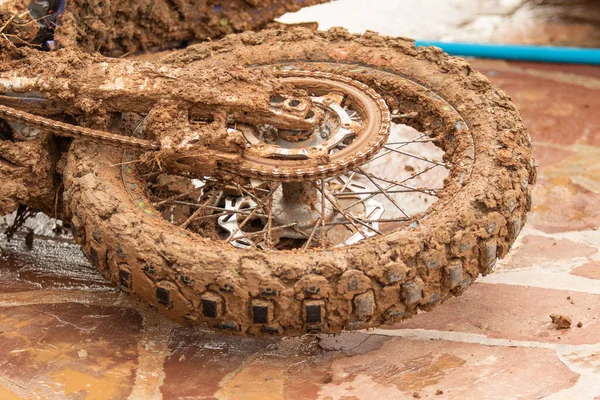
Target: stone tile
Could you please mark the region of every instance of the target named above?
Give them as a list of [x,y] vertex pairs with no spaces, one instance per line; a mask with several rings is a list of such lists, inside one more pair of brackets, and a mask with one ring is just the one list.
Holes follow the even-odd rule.
[[319,399],[319,393],[322,385],[328,383],[332,378],[331,364],[333,359],[340,355],[326,355],[319,357],[312,357],[305,361],[301,360],[297,360],[290,362],[284,367],[286,371],[283,400],[308,400]]
[[[301,392],[291,393],[286,393],[286,389],[291,389],[285,384],[294,377],[288,377],[287,370],[291,363],[287,360],[271,357],[266,357],[252,360],[246,363],[229,379],[222,382],[222,386],[217,394],[217,398],[221,399],[238,400],[252,400],[256,399],[277,400],[286,398],[291,399],[297,398],[304,399],[308,399],[315,398],[318,391],[318,386],[314,385],[304,386]],[[313,381],[319,377],[313,371],[310,371],[310,377]],[[325,376],[325,372],[321,370],[321,375]],[[318,383],[322,383],[324,378]],[[301,383],[306,384],[306,381]],[[297,388],[292,387],[292,390]]]
[[600,114],[593,111],[600,103],[598,94],[600,90],[600,83],[597,79],[586,77],[586,79],[575,74],[566,74],[560,71],[560,67],[555,66],[556,75],[547,70],[538,70],[534,67],[527,70],[507,67],[507,64],[498,63],[486,64],[476,62],[475,67],[479,66],[481,71],[494,83],[509,93],[522,115],[534,142],[547,142],[559,144],[587,144],[600,146]]
[[[577,381],[578,375],[561,363],[553,349],[493,347],[474,344],[439,341],[425,341],[402,338],[395,338],[384,344],[381,349],[359,356],[337,360],[332,365],[332,382],[322,387],[320,393],[321,399],[359,399],[364,400],[395,399],[411,399],[415,392],[423,398],[463,399],[502,398],[541,398],[562,389],[570,387]],[[439,390],[443,391],[443,396],[434,395]]]
[[[316,398],[319,384],[325,381],[331,358],[337,352],[328,352],[319,347],[316,337],[292,338],[260,338],[232,336],[195,329],[175,328],[169,346],[170,353],[164,365],[165,379],[160,391],[165,399],[177,398],[230,399],[234,400],[251,399],[282,399]],[[298,397],[300,393],[304,393],[305,397]]]
[[600,280],[600,261],[592,261],[573,269],[571,272],[571,274],[588,278],[593,279]]
[[[244,346],[239,343],[233,343],[231,338],[219,334],[195,330],[187,330],[177,327],[173,332],[169,347],[170,354],[167,358],[164,365],[165,378],[160,390],[165,398],[181,398],[193,396],[204,398],[211,398],[219,389],[220,382],[227,376],[235,372],[247,358],[266,348],[269,344],[260,339],[255,340],[244,338],[240,341],[246,342],[250,341],[250,345]],[[233,351],[233,349],[241,349],[241,351]]]
[[526,268],[539,265],[567,263],[571,262],[575,259],[585,259],[598,253],[599,249],[584,243],[574,242],[567,239],[558,239],[533,235],[529,235],[523,238],[520,245],[512,249],[511,253],[501,263],[501,269],[506,270]]
[[[218,389],[213,396],[202,397],[203,390],[196,389],[189,392],[191,398],[213,398],[221,400],[307,400],[318,399],[320,387],[330,379],[330,357],[311,357],[303,356],[299,358],[284,358],[276,354],[266,355],[262,354],[249,357],[237,365],[236,369],[221,380],[218,385]],[[165,400],[175,397],[165,396]],[[210,385],[211,391],[215,385]]]
[[247,363],[221,387],[218,393],[218,398],[234,399],[239,400],[252,400],[256,399],[275,400],[282,399],[284,395],[284,378],[285,372],[284,367],[267,358],[265,359],[253,360]]
[[24,398],[22,397],[17,395],[13,392],[7,389],[0,386],[0,398],[4,400],[20,400]]
[[[421,314],[387,329],[424,329],[473,333],[484,335],[491,338],[571,344],[592,344],[600,342],[600,316],[597,311],[600,306],[600,296],[567,291],[498,284],[488,284],[476,283],[461,296],[450,299],[443,305],[430,312]],[[566,330],[557,330],[550,321],[550,314],[563,314],[572,318],[573,328]],[[576,324],[580,321],[584,324],[582,328],[577,328]]]
[[334,359],[365,354],[379,349],[390,338],[353,332],[336,335],[308,336],[300,338],[258,338],[229,336],[214,332],[192,329],[176,328],[173,332],[169,347],[170,354],[164,365],[165,379],[161,389],[164,399],[185,398],[220,399],[240,400],[247,399],[275,399],[298,400],[317,399],[320,387],[331,379],[331,364]]
[[535,142],[533,145],[533,153],[536,163],[538,167],[538,174],[543,174],[543,170],[547,167],[558,163],[562,161],[568,157],[573,156],[575,153],[567,148],[549,144]]
[[18,388],[24,392],[15,394],[29,398],[32,393],[40,398],[91,399],[124,398],[131,392],[136,370],[138,354],[137,348],[142,324],[139,314],[130,309],[111,307],[97,307],[71,303],[64,304],[41,305],[0,308],[0,377],[13,383],[11,390]]
[[579,373],[580,377],[574,386],[556,393],[547,400],[552,400],[592,398],[600,392],[600,381],[597,376],[600,372],[600,344],[592,346],[564,347],[557,349],[557,353],[563,363],[573,371]]
[[364,333],[354,332],[344,332],[334,335],[323,335],[319,336],[319,346],[323,349],[329,351],[335,351],[340,352],[347,356],[361,355],[374,350],[379,349],[388,338],[370,335]]
[[[600,70],[598,67],[591,65],[569,64],[562,64],[542,63],[518,61],[511,61],[493,60],[495,62],[504,63],[510,68],[517,68],[528,73],[535,71],[534,73],[542,73],[547,72],[549,73],[548,77],[553,77],[556,79],[563,79],[560,77],[575,79],[583,77],[588,77],[596,79],[600,79]],[[588,82],[590,88],[593,88],[600,84],[600,82],[588,81],[583,81],[577,80],[578,83]],[[482,62],[492,61],[492,60],[476,60],[473,62],[477,65]]]
[[562,232],[575,230],[596,229],[600,224],[600,175],[600,164],[598,160],[600,156],[600,148],[589,146],[574,146],[570,148],[576,154],[544,169],[540,174],[534,190],[532,213],[529,220],[534,227],[548,233]]

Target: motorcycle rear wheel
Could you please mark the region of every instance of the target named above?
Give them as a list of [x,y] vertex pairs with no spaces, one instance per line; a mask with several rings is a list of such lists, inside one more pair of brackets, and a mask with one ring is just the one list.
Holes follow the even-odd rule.
[[279,70],[321,71],[358,81],[377,92],[386,102],[395,121],[421,132],[419,141],[429,141],[444,153],[440,162],[448,171],[441,188],[435,192],[437,201],[381,234],[348,245],[282,249],[242,249],[176,226],[164,219],[147,181],[129,162],[129,154],[77,140],[71,146],[65,176],[65,202],[71,211],[74,234],[90,261],[110,280],[133,297],[165,314],[168,318],[184,324],[200,324],[238,334],[300,335],[309,332],[337,333],[344,329],[362,329],[396,322],[416,314],[418,310],[430,310],[450,297],[460,294],[481,275],[492,271],[497,259],[505,256],[522,228],[531,205],[531,191],[536,175],[530,140],[520,116],[507,94],[493,86],[462,59],[451,57],[434,48],[416,48],[411,40],[381,37],[373,32],[355,36],[339,28],[327,32],[295,31],[267,31],[230,36],[220,41],[193,46],[162,61],[171,64],[198,63],[209,67],[233,65]]

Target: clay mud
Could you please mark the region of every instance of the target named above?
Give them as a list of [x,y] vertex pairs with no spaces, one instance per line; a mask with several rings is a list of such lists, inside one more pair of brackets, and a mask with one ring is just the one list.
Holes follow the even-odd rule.
[[104,8],[92,18],[75,2],[56,31],[57,42],[66,47],[48,53],[4,39],[0,61],[0,116],[3,120],[0,176],[6,179],[0,210],[9,214],[21,203],[65,220],[90,262],[125,293],[184,325],[201,324],[235,334],[298,335],[308,332],[331,333],[392,323],[431,309],[452,296],[461,294],[478,276],[492,272],[497,258],[504,257],[524,224],[536,176],[529,137],[510,98],[461,59],[450,57],[433,48],[416,48],[410,39],[384,37],[372,32],[356,36],[340,28],[321,33],[303,29],[247,32],[196,45],[152,61],[111,57],[176,47],[194,40],[261,27],[274,16],[297,6],[260,3],[270,10],[253,19],[249,2],[231,2],[231,8],[153,8],[149,14],[145,2],[118,13],[123,4],[102,3]]

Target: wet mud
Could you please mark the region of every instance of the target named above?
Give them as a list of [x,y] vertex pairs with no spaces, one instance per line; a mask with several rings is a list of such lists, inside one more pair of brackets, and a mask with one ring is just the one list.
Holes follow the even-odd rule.
[[78,245],[68,239],[56,239],[48,237],[36,236],[34,240],[33,246],[27,246],[24,239],[21,235],[17,235],[10,241],[0,235],[0,246],[2,250],[0,257],[0,288],[2,293],[12,293],[30,291],[34,291],[42,287],[48,290],[75,290],[93,292],[105,292],[113,290],[111,286],[98,271],[92,268],[82,253]]
[[[531,206],[531,188],[536,178],[529,137],[509,96],[492,85],[462,59],[449,57],[436,48],[417,49],[410,39],[382,37],[372,32],[355,36],[340,28],[317,33],[304,29],[250,32],[195,46],[156,62],[115,59],[68,48],[43,55],[31,49],[10,47],[0,55],[0,78],[4,84],[2,101],[38,114],[101,131],[118,130],[123,113],[147,114],[154,137],[166,150],[177,148],[191,113],[200,118],[226,118],[217,112],[224,104],[231,108],[234,119],[250,114],[264,115],[271,94],[289,90],[271,75],[282,69],[337,75],[349,82],[357,81],[402,115],[417,111],[420,116],[408,124],[429,136],[445,152],[444,161],[451,167],[437,203],[390,234],[354,245],[335,248],[269,252],[235,249],[227,243],[213,241],[167,223],[150,204],[144,181],[122,150],[100,146],[78,131],[71,132],[76,141],[56,139],[43,159],[31,160],[19,146],[48,143],[7,140],[16,156],[4,157],[6,168],[24,166],[27,180],[7,193],[8,200],[30,195],[22,201],[47,197],[53,190],[43,185],[31,194],[30,186],[41,176],[63,172],[64,184],[59,193],[74,235],[90,262],[123,291],[183,325],[201,324],[235,334],[269,335],[274,334],[299,335],[308,332],[336,333],[344,329],[359,329],[392,323],[433,308],[450,297],[461,294],[479,275],[492,272],[497,259],[505,256],[522,227]],[[84,26],[64,24],[59,35],[66,45],[76,31],[79,48],[117,55],[156,48],[154,42],[164,44],[210,35],[208,30],[188,19],[193,14],[185,3],[178,13],[164,13],[155,7],[150,15],[128,3],[133,16],[125,17],[111,4],[89,22],[84,16],[72,18]],[[198,153],[226,148],[237,157],[241,149],[217,134],[212,141],[200,139]],[[250,28],[251,21],[228,16],[219,20],[220,33]],[[33,91],[41,100],[15,101],[15,92]],[[53,131],[69,131],[70,127],[51,120],[39,123]],[[160,19],[175,18],[168,26],[182,26],[181,31],[166,30]],[[118,31],[126,36],[105,36],[116,25],[130,29]],[[10,200],[0,211],[11,212],[18,201]],[[208,160],[199,161],[211,172],[218,168]],[[63,159],[57,150],[66,143],[70,146]],[[268,67],[250,71],[256,64]]]
[[[514,108],[503,93],[491,87],[483,77],[468,68],[464,61],[448,58],[430,49],[417,51],[408,40],[382,38],[376,35],[354,36],[340,30],[317,34],[299,30],[291,32],[269,32],[226,39],[218,44],[194,47],[166,61],[170,64],[229,65],[234,59],[261,64],[283,60],[311,59],[322,60],[340,55],[336,50],[343,46],[346,63],[371,63],[385,53],[387,57],[378,68],[398,69],[417,77],[439,75],[438,87],[449,101],[460,101],[462,113],[474,128],[473,133],[480,161],[461,190],[461,169],[454,168],[447,182],[447,193],[429,210],[432,216],[417,223],[417,228],[401,230],[379,240],[366,241],[360,245],[326,251],[264,253],[253,250],[243,251],[172,228],[149,208],[141,192],[119,189],[141,185],[132,172],[119,174],[101,166],[122,159],[118,154],[101,154],[88,145],[77,146],[70,158],[67,185],[77,239],[104,274],[133,296],[141,298],[177,321],[190,324],[201,323],[233,333],[260,334],[298,334],[308,331],[337,332],[343,328],[361,328],[392,322],[432,308],[454,294],[459,294],[481,273],[490,273],[497,258],[504,256],[521,227],[530,204],[530,186],[535,180],[527,137]],[[438,114],[437,118],[423,119],[421,129],[431,129],[453,164],[458,166],[465,161],[465,135],[457,135],[454,119]],[[350,73],[341,66],[335,71],[371,83],[369,73]],[[380,90],[394,92],[395,78],[383,79],[379,76]],[[486,106],[496,109],[492,127],[487,117]],[[128,197],[136,198],[142,207],[118,207],[131,205]],[[111,200],[104,195],[106,184],[114,188]],[[444,208],[445,200],[453,199],[452,207]],[[79,162],[88,157],[95,161],[89,163]],[[492,146],[499,140],[500,148]]]
[[38,25],[33,22],[33,18],[26,12],[29,2],[28,0],[12,0],[10,1],[4,1],[0,3],[0,32],[5,40],[9,40],[17,45],[24,45],[33,42],[37,35],[39,30]]
[[1,184],[0,195],[0,215],[7,215],[16,210],[20,204],[26,204],[38,210],[46,212],[51,215],[56,214],[53,210],[56,196],[56,159],[58,155],[53,149],[48,136],[46,140],[22,142],[15,142],[9,139],[0,141],[0,180]]
[[96,51],[109,56],[133,55],[139,52],[152,52],[181,47],[195,41],[221,37],[227,34],[259,29],[270,23],[276,18],[287,12],[296,11],[301,8],[329,1],[330,0],[268,0],[264,1],[248,0],[233,0],[220,2],[188,0],[175,2],[165,0],[99,1],[91,1],[77,0],[70,2],[57,33],[57,39],[67,45],[90,51]]

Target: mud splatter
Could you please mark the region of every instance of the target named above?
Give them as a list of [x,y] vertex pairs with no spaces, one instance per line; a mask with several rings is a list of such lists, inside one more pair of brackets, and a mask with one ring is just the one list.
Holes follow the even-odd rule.
[[438,355],[429,354],[405,361],[400,365],[393,364],[384,360],[376,360],[368,364],[349,367],[343,370],[352,375],[346,379],[352,380],[352,376],[360,374],[369,376],[376,382],[383,385],[394,385],[400,390],[407,392],[420,390],[438,383],[453,369],[458,368],[467,363],[466,360],[451,354],[442,353]]

